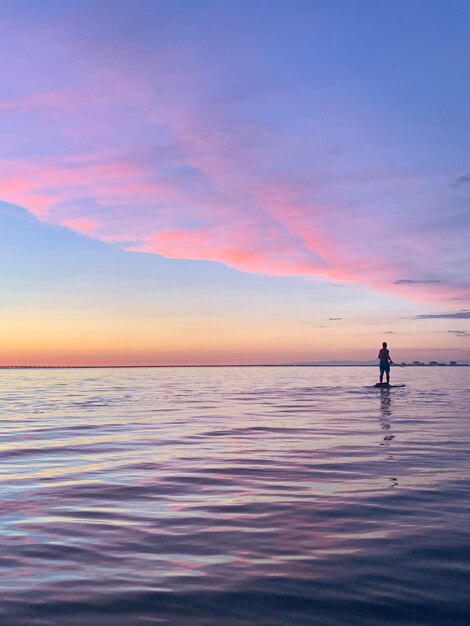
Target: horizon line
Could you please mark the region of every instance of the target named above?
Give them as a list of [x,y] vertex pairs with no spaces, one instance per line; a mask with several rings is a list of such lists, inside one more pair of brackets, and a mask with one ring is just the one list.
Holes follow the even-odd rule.
[[[132,369],[155,368],[216,368],[257,367],[378,367],[376,363],[365,362],[347,363],[323,362],[307,362],[305,363],[281,363],[237,364],[156,364],[137,365],[133,364],[103,365],[0,365],[0,370],[19,369]],[[469,364],[465,362],[435,362],[423,362],[417,363],[407,362],[395,363],[395,367],[440,367],[444,366],[451,367],[468,366]]]

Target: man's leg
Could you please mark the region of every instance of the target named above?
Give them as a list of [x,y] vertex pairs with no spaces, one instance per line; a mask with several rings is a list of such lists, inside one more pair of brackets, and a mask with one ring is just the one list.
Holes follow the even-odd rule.
[[389,368],[386,372],[386,376],[387,384],[391,383],[390,382],[390,370]]
[[380,368],[380,384],[384,383],[383,382],[383,380],[384,372],[382,368]]

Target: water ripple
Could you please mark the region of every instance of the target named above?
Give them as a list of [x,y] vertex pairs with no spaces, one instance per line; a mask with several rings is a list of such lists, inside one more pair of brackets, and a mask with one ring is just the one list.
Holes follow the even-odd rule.
[[466,368],[398,370],[408,387],[387,390],[368,387],[376,372],[368,368],[172,368],[160,369],[1,371],[0,495],[2,542],[0,557],[0,621],[3,626],[123,626],[173,624],[193,626],[317,624],[326,626],[396,624],[450,625],[470,623],[468,584],[470,571],[468,415],[470,396]]

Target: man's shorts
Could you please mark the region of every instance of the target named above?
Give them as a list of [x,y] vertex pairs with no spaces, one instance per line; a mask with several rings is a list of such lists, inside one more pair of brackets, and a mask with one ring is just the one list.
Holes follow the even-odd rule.
[[380,371],[380,373],[389,373],[390,371],[390,363],[387,361],[380,361],[379,365]]

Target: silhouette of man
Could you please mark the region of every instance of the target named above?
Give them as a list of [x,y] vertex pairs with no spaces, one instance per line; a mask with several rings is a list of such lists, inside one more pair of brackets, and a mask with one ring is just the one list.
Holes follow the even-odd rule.
[[393,362],[390,356],[389,351],[387,348],[387,343],[383,341],[382,348],[379,352],[378,356],[379,360],[380,378],[380,384],[384,383],[383,382],[383,378],[385,372],[386,375],[386,381],[388,385],[390,382],[390,364]]

